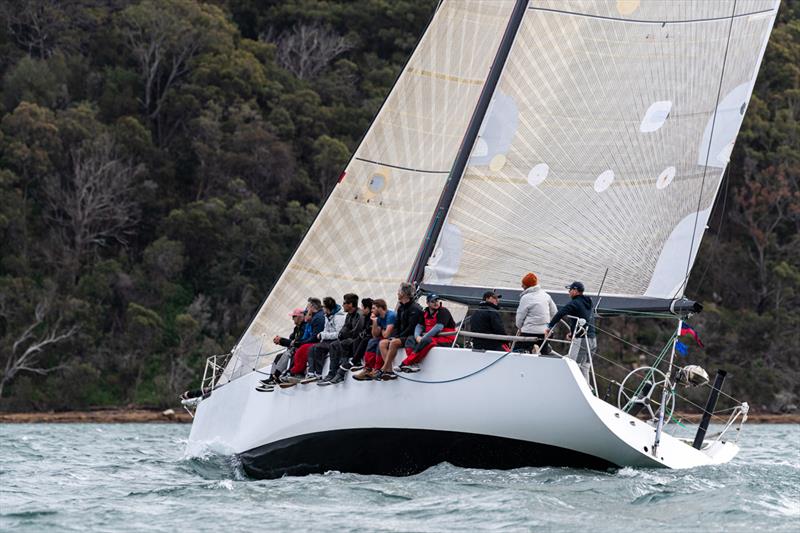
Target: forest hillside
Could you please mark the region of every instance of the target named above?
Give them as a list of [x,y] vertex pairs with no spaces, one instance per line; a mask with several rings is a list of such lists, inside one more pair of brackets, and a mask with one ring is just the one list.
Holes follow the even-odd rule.
[[[206,355],[228,352],[247,325],[332,187],[421,35],[437,0],[81,0],[2,0],[0,10],[0,410],[72,409],[108,405],[174,406],[178,392],[198,383]],[[800,401],[800,2],[784,0],[743,126],[686,295],[703,302],[706,310],[692,320],[707,349],[692,348],[690,357],[710,370],[723,366],[732,373],[727,389],[762,410],[792,411]],[[655,347],[669,337],[672,325],[617,318],[607,326],[639,344]],[[626,345],[607,342],[605,352],[627,365],[635,356]]]

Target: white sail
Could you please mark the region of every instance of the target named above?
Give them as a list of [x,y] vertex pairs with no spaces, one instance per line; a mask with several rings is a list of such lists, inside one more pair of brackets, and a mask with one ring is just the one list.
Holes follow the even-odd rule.
[[272,336],[291,331],[290,310],[304,306],[308,296],[322,297],[330,295],[339,300],[344,293],[353,292],[362,297],[383,298],[393,303],[398,285],[407,278],[488,72],[513,6],[505,0],[455,0],[443,2],[376,118],[346,169],[344,179],[337,185],[301,244],[233,352],[233,357],[224,374],[224,380],[229,380],[271,361],[271,357],[262,355],[273,352]]
[[425,282],[461,286],[517,288],[524,272],[536,271],[545,289],[560,289],[574,278],[584,281],[590,291],[597,291],[607,270],[603,293],[627,296],[681,297],[754,84],[779,4],[778,0],[593,0],[534,0],[530,1],[436,247],[426,268]]

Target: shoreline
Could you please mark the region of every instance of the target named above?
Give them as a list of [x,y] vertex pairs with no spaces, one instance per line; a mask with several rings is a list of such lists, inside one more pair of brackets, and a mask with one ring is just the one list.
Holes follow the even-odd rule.
[[159,409],[113,408],[109,409],[65,411],[0,413],[0,424],[5,423],[108,423],[191,423],[192,417],[187,411],[181,408],[163,410]]
[[[109,409],[83,410],[56,412],[30,412],[0,413],[0,424],[5,423],[192,423],[192,417],[188,412],[181,408],[163,410],[157,409],[111,408]],[[763,413],[750,413],[748,417],[747,423],[765,424],[800,424],[800,413],[781,414]],[[685,422],[695,424],[699,422],[702,415],[697,413],[677,413],[676,417]]]

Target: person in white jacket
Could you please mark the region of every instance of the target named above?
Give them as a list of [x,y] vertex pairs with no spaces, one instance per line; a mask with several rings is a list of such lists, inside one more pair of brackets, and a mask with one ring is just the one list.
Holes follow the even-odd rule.
[[309,367],[307,377],[304,383],[317,380],[322,376],[324,364],[329,352],[331,343],[337,340],[339,332],[344,325],[346,318],[346,313],[339,304],[331,297],[327,297],[323,299],[323,308],[325,315],[325,323],[323,331],[318,334],[319,342],[312,346],[309,353]]
[[516,347],[536,351],[534,346],[538,344],[540,353],[548,355],[551,351],[548,344],[543,344],[548,324],[557,311],[557,307],[549,294],[538,285],[538,277],[530,271],[522,279],[523,292],[521,294],[518,308],[516,314],[516,324],[520,331],[520,336],[531,337],[531,342],[516,342]]

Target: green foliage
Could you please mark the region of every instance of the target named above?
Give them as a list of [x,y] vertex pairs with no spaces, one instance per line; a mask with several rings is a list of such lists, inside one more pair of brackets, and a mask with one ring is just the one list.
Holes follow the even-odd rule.
[[[339,176],[433,13],[437,0],[146,0],[99,2],[7,1],[0,6],[0,84],[0,294],[5,305],[0,311],[0,374],[12,344],[35,320],[37,303],[50,302],[36,334],[78,327],[72,336],[43,350],[37,362],[43,373],[21,372],[5,382],[0,408],[63,408],[135,402],[157,405],[173,404],[178,393],[197,382],[204,355],[227,351],[248,323]],[[733,392],[771,409],[800,394],[798,347],[800,283],[798,102],[800,98],[800,17],[796,3],[783,3],[730,168],[726,220],[720,235],[706,238],[688,293],[706,301],[707,311],[694,321],[710,348],[691,352],[705,364],[729,368]],[[86,157],[128,173],[123,193],[109,196],[130,209],[110,216],[101,202],[91,214],[75,207]],[[316,54],[312,70],[293,63],[284,39],[304,30],[315,31],[340,47],[334,54]],[[625,337],[652,348],[667,341],[672,325],[640,321],[612,324]],[[604,349],[623,364],[636,364],[638,356],[625,345],[607,342]],[[114,183],[116,171],[97,183]]]

